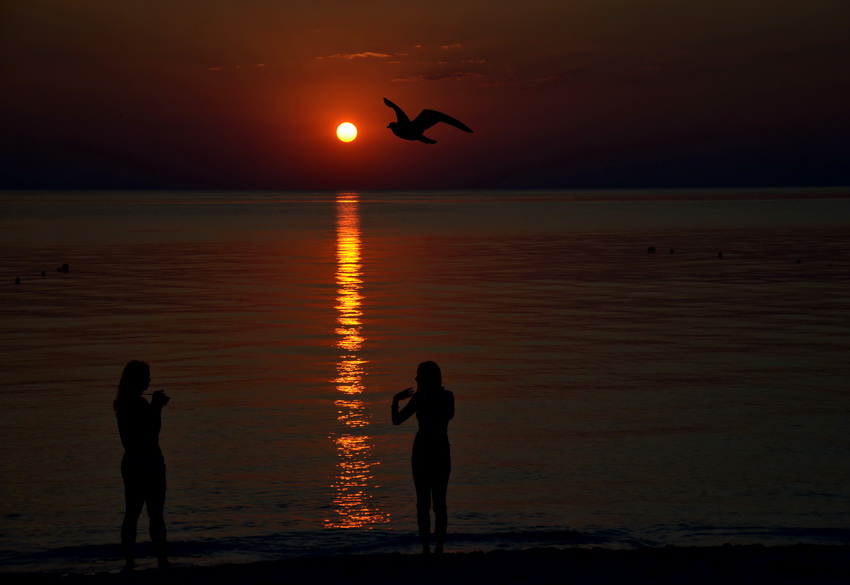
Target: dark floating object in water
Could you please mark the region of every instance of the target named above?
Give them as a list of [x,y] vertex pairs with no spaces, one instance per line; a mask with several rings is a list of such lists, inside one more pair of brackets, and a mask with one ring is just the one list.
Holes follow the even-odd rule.
[[41,277],[43,278],[46,277],[47,274],[46,271],[42,271],[41,273]]
[[722,252],[718,252],[718,258],[723,258],[723,252],[721,251]]
[[653,246],[649,246],[647,249],[647,253],[654,253],[656,252],[656,248]]
[[22,282],[21,281],[20,277],[16,277],[15,280],[15,284],[18,285]]
[[670,254],[674,254],[675,253],[675,249],[671,248],[670,250]]
[[69,271],[69,265],[67,264],[63,264],[62,266],[58,268],[58,271],[60,271],[63,273],[68,273]]
[[397,137],[408,140],[420,141],[429,145],[438,142],[423,135],[424,131],[441,122],[448,124],[468,133],[472,133],[472,129],[453,117],[438,111],[427,109],[422,110],[417,117],[411,121],[401,108],[386,98],[383,99],[384,103],[395,111],[397,118],[397,122],[392,122],[387,126]]

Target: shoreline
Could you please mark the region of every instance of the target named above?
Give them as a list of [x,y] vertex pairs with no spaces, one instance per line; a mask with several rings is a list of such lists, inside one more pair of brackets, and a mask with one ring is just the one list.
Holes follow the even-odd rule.
[[821,585],[850,582],[850,545],[799,545],[790,546],[728,545],[713,547],[676,547],[627,549],[589,548],[535,548],[523,550],[453,553],[428,557],[413,554],[335,555],[302,557],[240,564],[176,566],[169,570],[141,569],[126,573],[115,571],[86,574],[62,572],[0,572],[3,582],[26,585],[61,584],[103,585],[131,583],[213,585],[225,584],[252,585],[283,583],[366,585],[394,585],[400,582],[411,585],[484,583],[488,585],[547,584],[667,583],[688,585],[754,583]]

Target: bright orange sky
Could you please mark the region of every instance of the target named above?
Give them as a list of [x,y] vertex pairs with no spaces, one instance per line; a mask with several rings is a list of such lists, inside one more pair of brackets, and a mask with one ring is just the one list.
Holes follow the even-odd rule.
[[[0,49],[3,85],[0,188],[356,189],[850,185],[850,113],[850,43],[846,32],[850,9],[847,0],[793,2],[746,0],[708,2],[616,0],[350,2],[346,0],[316,0],[299,4],[274,0],[191,0],[130,3],[111,0],[4,0]],[[399,140],[385,127],[395,116],[381,101],[387,96],[414,117],[423,107],[444,111],[473,127],[473,135],[440,125],[428,133],[438,145]],[[335,127],[344,120],[356,123],[360,135],[349,145],[336,140]]]

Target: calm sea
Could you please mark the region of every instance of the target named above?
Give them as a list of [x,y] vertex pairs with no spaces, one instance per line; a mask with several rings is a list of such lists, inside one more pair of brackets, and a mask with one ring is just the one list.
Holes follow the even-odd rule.
[[[555,545],[633,546],[675,544],[850,542],[850,190],[718,191],[299,193],[96,192],[0,193],[0,433],[0,563],[5,568],[119,568],[118,532],[123,510],[119,440],[111,404],[123,364],[137,358],[152,364],[153,388],[165,388],[171,397],[160,438],[170,475],[166,517],[175,563],[199,564],[329,553],[416,552],[417,542],[409,456],[416,421],[393,428],[388,411],[392,394],[411,385],[419,361],[437,360],[458,402],[450,430],[453,453],[448,551]],[[143,514],[139,541],[147,541]]]

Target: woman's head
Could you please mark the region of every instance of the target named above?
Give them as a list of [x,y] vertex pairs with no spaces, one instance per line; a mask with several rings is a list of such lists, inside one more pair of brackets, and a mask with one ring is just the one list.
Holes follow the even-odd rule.
[[440,367],[434,361],[426,361],[418,365],[416,380],[419,388],[424,390],[433,389],[442,389],[442,379]]
[[148,364],[142,361],[132,360],[125,365],[118,387],[118,391],[115,403],[116,408],[118,402],[128,399],[138,397],[149,387],[150,381],[150,368]]

